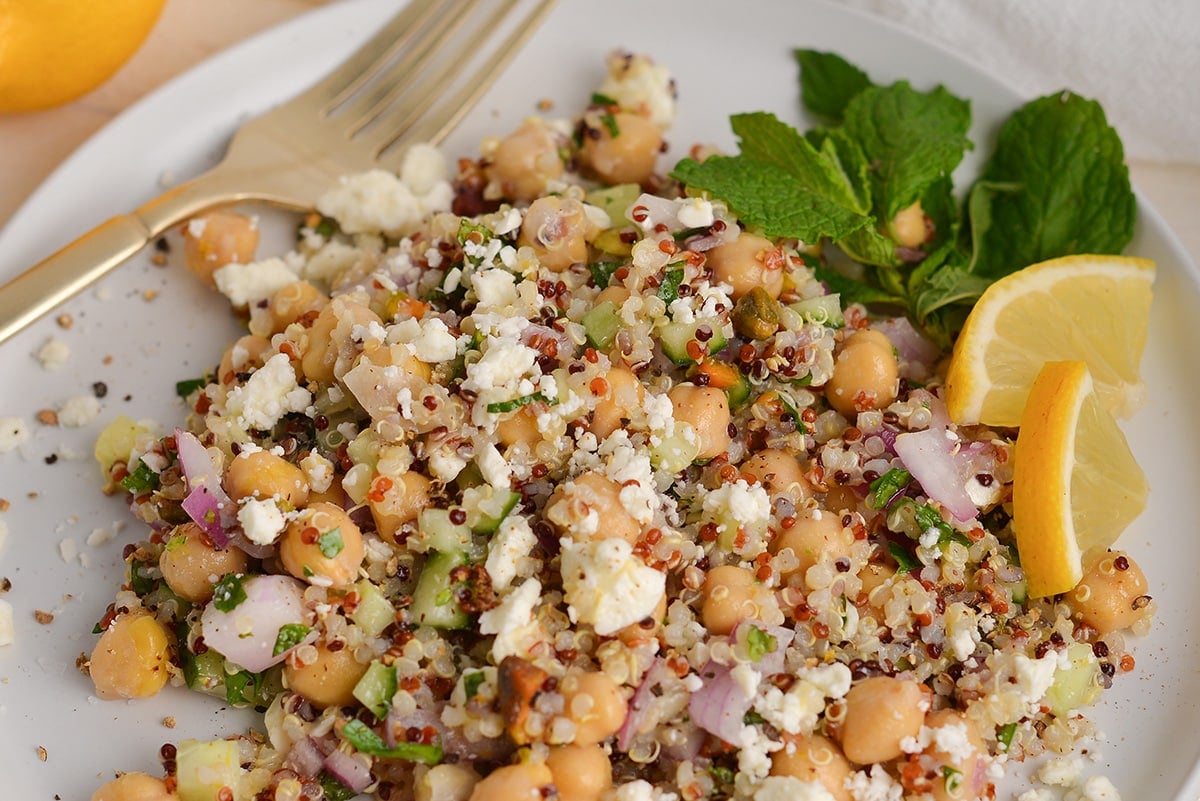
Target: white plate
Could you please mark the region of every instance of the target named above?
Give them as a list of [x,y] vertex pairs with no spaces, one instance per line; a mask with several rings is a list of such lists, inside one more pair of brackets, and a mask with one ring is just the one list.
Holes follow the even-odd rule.
[[[11,578],[18,640],[0,653],[0,797],[85,799],[114,768],[156,771],[158,746],[187,736],[213,737],[245,728],[253,716],[230,712],[214,700],[175,690],[139,703],[99,703],[73,663],[95,643],[91,632],[122,576],[121,547],[141,535],[118,499],[104,497],[90,450],[101,422],[121,413],[174,424],[183,413],[172,386],[214,364],[237,329],[223,302],[188,276],[150,265],[145,253],[93,290],[65,305],[75,324],[66,331],[47,318],[0,349],[0,416],[23,416],[35,435],[21,452],[0,456],[0,495],[12,504],[0,517],[10,532],[0,559],[0,575]],[[615,46],[647,53],[671,67],[679,83],[679,112],[671,158],[698,141],[732,147],[728,114],[763,109],[800,124],[794,46],[838,50],[879,80],[905,78],[924,88],[940,82],[973,102],[978,160],[999,118],[1020,102],[1011,90],[960,60],[883,24],[813,0],[731,4],[727,2],[608,0],[602,4],[564,3],[447,144],[452,155],[474,155],[482,136],[509,131],[545,97],[565,116],[583,105],[602,75],[604,53]],[[1148,509],[1121,541],[1141,560],[1161,608],[1154,633],[1136,646],[1137,671],[1120,677],[1095,714],[1108,736],[1087,771],[1109,774],[1126,798],[1195,800],[1198,794],[1200,646],[1191,616],[1200,612],[1200,542],[1195,495],[1200,473],[1200,423],[1191,406],[1200,394],[1200,348],[1190,316],[1200,305],[1200,276],[1158,216],[1142,203],[1137,237],[1128,252],[1158,260],[1159,278],[1144,372],[1151,401],[1126,427],[1153,488]],[[7,279],[97,222],[135,206],[214,161],[239,120],[292,96],[341,59],[395,8],[389,0],[351,0],[331,5],[234,48],[166,86],[121,116],[73,155],[33,196],[0,235],[0,279]],[[89,391],[97,380],[108,385],[101,420],[83,429],[48,428],[35,422],[33,413]],[[31,355],[51,336],[67,342],[72,354],[65,368],[47,372]],[[96,528],[117,534],[105,544],[87,543]],[[48,626],[34,621],[35,609],[55,613]],[[1018,790],[1006,783],[999,797],[1014,797]]]

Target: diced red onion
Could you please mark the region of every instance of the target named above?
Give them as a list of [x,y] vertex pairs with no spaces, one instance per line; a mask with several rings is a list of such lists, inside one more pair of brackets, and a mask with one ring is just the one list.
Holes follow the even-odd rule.
[[311,737],[305,737],[294,742],[284,761],[284,766],[289,769],[304,777],[311,777],[316,776],[323,766],[323,755]]
[[244,533],[239,530],[233,533],[229,540],[229,544],[241,550],[253,558],[260,559],[265,559],[275,554],[277,547],[273,544],[262,544],[254,542],[246,537]]
[[920,365],[926,375],[942,353],[938,346],[915,329],[906,316],[874,322],[871,327],[886,335],[896,349],[901,361]]
[[752,667],[764,677],[784,672],[785,668],[785,652],[787,648],[795,638],[795,630],[781,626],[763,626],[758,621],[751,619],[745,619],[738,622],[729,634],[730,642],[738,642],[743,626],[754,626],[775,639],[775,648],[771,651],[766,653],[756,662],[752,663]]
[[617,734],[617,746],[620,751],[625,752],[639,729],[646,716],[646,710],[654,699],[653,688],[661,683],[669,675],[674,675],[660,656],[651,664],[630,701],[625,719]]
[[671,744],[663,746],[662,753],[672,759],[679,761],[691,760],[698,756],[706,739],[704,731],[695,725],[691,725],[684,729],[687,738],[681,743]]
[[701,728],[727,742],[736,743],[743,728],[743,718],[752,706],[753,700],[732,674],[729,668],[716,662],[709,662],[698,673],[704,685],[690,696],[688,709],[691,719]]
[[[288,624],[302,624],[304,615],[303,592],[305,585],[297,579],[282,575],[259,575],[246,578],[240,583],[247,597],[228,612],[218,609],[211,600],[202,613],[201,621],[204,640],[207,645],[241,667],[256,673],[285,660],[291,648],[278,654],[273,653],[280,628]],[[315,630],[301,642],[309,642],[317,637]]]
[[724,240],[723,235],[709,233],[690,238],[684,244],[687,249],[697,252],[704,252],[723,244]]
[[978,510],[965,489],[966,477],[962,475],[953,450],[953,441],[948,437],[946,428],[936,427],[921,431],[904,433],[896,437],[895,450],[906,468],[920,484],[926,495],[943,506],[960,521],[972,520],[977,516]]
[[[626,211],[626,217],[644,230],[653,230],[660,224],[666,226],[667,230],[672,232],[683,230],[684,226],[679,222],[678,215],[680,204],[676,201],[643,192]],[[640,220],[634,218],[634,209],[638,209],[638,216],[646,215]]]
[[346,788],[356,793],[361,792],[371,785],[373,781],[369,766],[356,757],[339,750],[334,750],[325,757],[323,764],[324,768]]
[[196,436],[185,430],[177,428],[174,433],[179,460],[189,492],[180,505],[193,521],[203,529],[217,547],[225,547],[229,542],[228,529],[232,527],[236,520],[233,503],[222,487],[220,473],[206,449]]

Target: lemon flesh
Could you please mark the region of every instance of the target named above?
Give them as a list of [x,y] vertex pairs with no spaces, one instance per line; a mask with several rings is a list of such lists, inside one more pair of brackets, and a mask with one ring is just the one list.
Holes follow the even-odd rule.
[[1150,260],[1117,256],[1078,255],[1054,259],[1025,268],[990,285],[973,308],[955,345],[945,384],[945,399],[950,416],[956,423],[1017,427],[1030,387],[1044,362],[1074,358],[1086,362],[1103,408],[1122,418],[1136,410],[1144,400],[1144,388],[1139,377],[1139,363],[1146,342],[1155,266]]
[[1086,363],[1082,361],[1046,362],[1033,382],[1020,421],[1020,433],[1014,452],[1013,530],[1031,597],[1044,597],[1068,591],[1081,581],[1085,556],[1108,548],[1145,507],[1148,484],[1114,418],[1104,407]]

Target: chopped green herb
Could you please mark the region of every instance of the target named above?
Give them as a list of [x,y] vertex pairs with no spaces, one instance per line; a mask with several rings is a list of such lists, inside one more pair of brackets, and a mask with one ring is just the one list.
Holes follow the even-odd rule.
[[198,378],[183,380],[176,382],[176,393],[178,397],[185,399],[197,390],[206,386],[210,378],[206,375]]
[[349,789],[329,773],[322,771],[318,778],[321,787],[325,801],[349,801],[359,795],[354,791]]
[[230,612],[247,599],[247,597],[240,574],[227,574],[214,585],[212,602],[217,609],[223,612]]
[[767,654],[776,651],[777,641],[776,637],[757,627],[751,626],[746,637],[747,655],[751,661],[757,662]]
[[143,460],[139,459],[137,468],[120,480],[119,484],[126,490],[135,495],[139,495],[156,489],[159,485],[159,474],[150,468]]
[[147,577],[143,571],[147,564],[137,559],[130,560],[130,584],[131,588],[139,597],[143,597],[154,591],[158,583],[157,581],[151,578]]
[[963,776],[962,772],[950,766],[943,766],[942,770],[946,792],[952,797],[955,796],[963,780]]
[[749,710],[743,717],[743,723],[746,725],[754,725],[761,724],[766,722],[765,718],[760,714],[753,710]]
[[503,413],[512,411],[532,403],[541,402],[557,406],[558,398],[548,398],[540,392],[536,392],[529,395],[523,396],[510,400],[491,403],[486,406],[489,413]]
[[277,656],[300,644],[308,636],[312,629],[305,624],[285,624],[280,627],[273,650],[273,656]]
[[678,290],[683,280],[684,272],[683,268],[675,269],[670,269],[672,265],[668,265],[668,268],[660,285],[656,294],[665,303],[669,306],[674,301],[678,298]]
[[708,769],[710,774],[719,784],[732,784],[735,779],[735,772],[731,769],[727,767],[719,765],[710,765]]
[[892,468],[886,473],[880,476],[870,483],[870,490],[869,502],[873,509],[883,509],[896,494],[904,489],[912,480],[911,473],[901,468]]
[[997,730],[997,740],[1003,746],[1006,753],[1010,748],[1017,729],[1017,722],[1005,724]]
[[474,238],[480,241],[486,241],[494,238],[494,233],[485,226],[470,222],[467,218],[462,218],[457,236],[459,244],[461,245]]
[[329,559],[334,558],[341,553],[345,546],[340,528],[336,527],[323,533],[318,537],[317,544],[323,556]]
[[617,100],[607,95],[597,92],[596,92],[591,95],[591,105],[596,106],[613,107],[620,106]]
[[475,671],[470,673],[465,673],[463,677],[464,689],[465,695],[468,700],[476,696],[480,686],[485,682],[485,676],[483,671]]
[[623,266],[623,262],[610,260],[606,261],[602,260],[590,264],[589,267],[594,285],[598,288],[602,289],[606,288],[610,285],[611,279],[616,270]]
[[400,743],[390,749],[382,737],[360,720],[352,719],[346,723],[341,732],[342,737],[358,751],[368,755],[419,762],[430,765],[436,765],[442,760],[443,750],[440,744],[429,745],[418,743]]
[[243,670],[236,673],[225,675],[225,692],[227,702],[231,705],[240,707],[245,706],[257,706],[264,700],[263,695],[265,688],[264,675]]
[[889,542],[887,546],[889,553],[897,561],[899,572],[910,572],[921,568],[922,564],[908,550],[898,543],[893,542]]
[[599,117],[602,123],[608,131],[611,138],[617,138],[620,134],[619,126],[616,120],[615,115],[610,112],[605,112]]
[[924,504],[915,507],[914,512],[916,522],[922,532],[935,529],[939,536],[938,540],[939,544],[945,544],[951,542],[955,542],[969,547],[970,541],[965,535],[952,527],[941,515],[936,508],[928,504]]
[[322,216],[316,225],[312,227],[313,232],[319,235],[327,238],[332,236],[337,232],[338,228],[336,221],[330,217]]

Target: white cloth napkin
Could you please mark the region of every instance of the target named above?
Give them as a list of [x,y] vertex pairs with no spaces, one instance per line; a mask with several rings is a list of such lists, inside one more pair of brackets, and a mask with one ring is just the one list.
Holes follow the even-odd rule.
[[888,18],[922,37],[937,42],[1006,82],[1029,99],[1065,88],[1099,101],[1122,137],[1129,160],[1200,164],[1200,3],[1195,0],[837,0],[842,3]]

